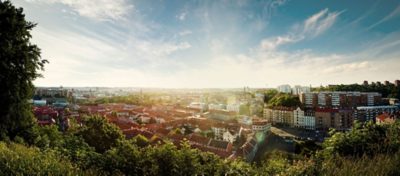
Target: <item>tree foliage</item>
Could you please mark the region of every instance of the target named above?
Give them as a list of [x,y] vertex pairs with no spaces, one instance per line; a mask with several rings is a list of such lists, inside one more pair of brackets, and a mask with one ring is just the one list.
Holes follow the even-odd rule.
[[22,8],[16,8],[8,1],[0,1],[0,85],[0,139],[4,139],[7,136],[12,139],[18,135],[23,137],[28,138],[29,134],[25,134],[35,125],[34,120],[28,100],[31,98],[34,87],[32,81],[39,76],[38,70],[42,70],[44,65],[47,61],[40,58],[40,49],[35,45],[30,42],[31,36],[30,32],[36,24],[26,21]]
[[272,107],[277,106],[295,107],[301,106],[301,103],[298,96],[291,95],[289,94],[281,93],[276,95],[268,102],[268,106]]
[[108,123],[106,119],[102,117],[98,116],[90,116],[92,117],[87,117],[85,118],[83,123],[85,124],[83,128],[78,132],[78,135],[82,137],[86,143],[95,148],[97,152],[102,153],[111,148],[112,147],[116,146],[117,142],[123,139],[124,137],[122,133],[117,126],[113,125],[115,124]]
[[353,84],[346,85],[342,84],[338,85],[332,85],[325,87],[316,88],[313,90],[318,91],[351,91],[370,92],[377,92],[381,93],[383,97],[394,98],[399,98],[400,100],[400,87],[395,85],[391,83],[387,85],[375,83],[374,82],[372,83],[367,85]]

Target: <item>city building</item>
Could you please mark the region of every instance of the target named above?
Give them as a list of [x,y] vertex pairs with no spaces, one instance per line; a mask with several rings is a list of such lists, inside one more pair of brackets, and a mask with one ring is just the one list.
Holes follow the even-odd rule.
[[231,103],[233,104],[229,104],[226,106],[226,110],[229,111],[230,111],[234,112],[239,113],[240,109],[240,104],[238,103]]
[[377,116],[376,119],[376,124],[391,124],[395,123],[396,119],[393,115],[391,115],[388,113],[384,113],[382,114]]
[[293,126],[295,127],[299,127],[303,126],[304,122],[304,111],[299,108],[301,107],[296,108],[298,109],[293,110],[293,122],[294,122]]
[[273,124],[273,125],[278,124],[288,126],[293,126],[294,124],[294,120],[293,118],[294,114],[293,112],[294,108],[288,107],[275,107],[271,108],[265,108],[264,111],[264,118]]
[[287,85],[281,85],[277,87],[278,92],[287,93],[291,93],[291,86],[286,84]]
[[308,108],[354,108],[358,106],[374,106],[382,104],[382,94],[375,92],[359,92],[355,91],[351,92],[337,91],[331,92],[325,91],[327,92],[320,92],[302,93],[300,97],[300,101]]
[[388,113],[390,114],[394,113],[399,110],[399,107],[397,106],[390,105],[388,106],[363,106],[357,107],[354,113],[354,115],[355,119],[360,121],[363,122],[371,121],[371,120],[375,121],[377,116],[384,113]]
[[209,104],[208,106],[208,110],[225,110],[226,109],[226,105],[222,104]]
[[307,93],[311,92],[311,91],[310,87],[305,86],[295,85],[292,89],[292,94],[299,95],[303,93]]
[[252,125],[252,131],[255,132],[262,132],[266,133],[270,131],[271,125],[271,123],[269,121],[265,120],[262,120],[258,121],[254,121]]
[[353,115],[353,111],[350,109],[338,109],[326,108],[320,109],[322,108],[317,108],[315,112],[315,128],[321,130],[327,130],[330,128],[334,128],[334,129],[342,131],[350,129],[352,127],[353,119],[354,121]]
[[315,113],[312,111],[307,111],[305,112],[304,113],[304,119],[302,124],[299,124],[299,127],[302,128],[310,130],[315,130]]

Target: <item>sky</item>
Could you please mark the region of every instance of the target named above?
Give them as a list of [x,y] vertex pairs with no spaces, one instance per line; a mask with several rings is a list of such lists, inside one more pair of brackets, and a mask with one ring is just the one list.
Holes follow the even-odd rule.
[[43,77],[34,81],[36,86],[62,86],[66,87],[85,86],[112,87],[202,88],[273,87],[283,84],[313,86],[333,84],[342,84],[361,83],[365,80],[372,81],[380,81],[400,79],[400,0],[320,0],[266,0],[262,1],[240,0],[179,0],[10,0],[15,5],[23,8],[28,20],[38,24],[32,32],[32,43],[37,44],[42,52],[41,57],[50,61],[42,73]]

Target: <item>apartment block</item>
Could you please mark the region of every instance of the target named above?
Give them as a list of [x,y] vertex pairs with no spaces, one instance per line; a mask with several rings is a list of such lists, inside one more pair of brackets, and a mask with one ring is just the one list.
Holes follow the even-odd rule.
[[363,106],[357,107],[354,113],[354,116],[356,120],[363,122],[371,121],[371,120],[375,121],[375,118],[379,115],[384,113],[388,113],[390,114],[395,112],[399,110],[399,107],[390,105],[391,106]]
[[374,106],[382,104],[382,94],[375,92],[351,92],[335,91],[333,92],[321,92],[303,93],[300,97],[300,101],[308,108],[347,108],[352,107],[354,108],[358,106]]

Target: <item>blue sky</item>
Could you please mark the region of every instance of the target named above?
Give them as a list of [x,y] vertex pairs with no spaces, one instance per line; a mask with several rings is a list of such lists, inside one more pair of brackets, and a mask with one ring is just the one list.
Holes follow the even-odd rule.
[[281,84],[302,85],[323,85],[341,83],[360,83],[364,80],[375,81],[394,80],[400,78],[400,0],[356,0],[352,1],[340,0],[313,1],[297,0],[279,0],[261,1],[239,0],[206,1],[134,0],[11,0],[15,5],[23,7],[29,20],[38,23],[33,32],[33,42],[42,49],[42,57],[50,61],[43,73],[44,77],[36,80],[35,86],[57,86],[160,87],[198,88],[215,87],[274,87]]

